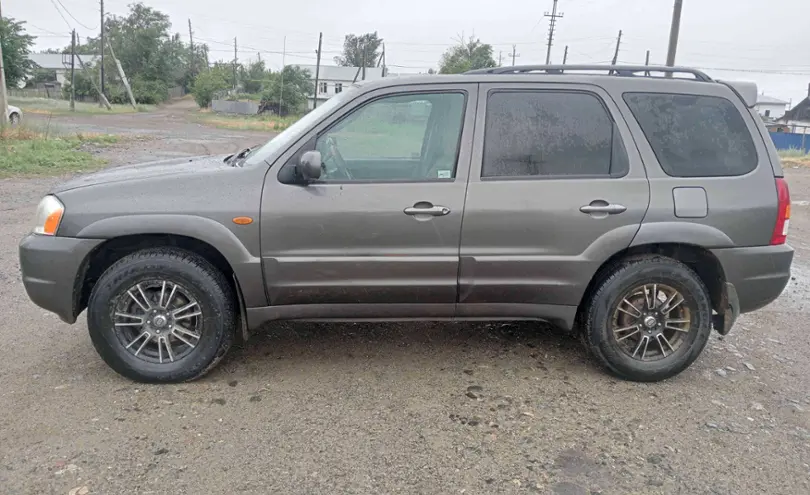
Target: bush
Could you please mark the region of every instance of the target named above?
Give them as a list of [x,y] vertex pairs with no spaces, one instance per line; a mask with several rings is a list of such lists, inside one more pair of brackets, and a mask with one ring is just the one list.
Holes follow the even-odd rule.
[[192,89],[192,93],[196,102],[200,108],[205,108],[209,107],[214,97],[215,93],[228,87],[228,83],[220,73],[213,70],[200,73],[195,80]]
[[136,102],[140,104],[149,104],[153,105],[162,103],[168,100],[169,96],[169,92],[168,87],[165,82],[157,80],[146,80],[136,77],[131,82],[131,88]]

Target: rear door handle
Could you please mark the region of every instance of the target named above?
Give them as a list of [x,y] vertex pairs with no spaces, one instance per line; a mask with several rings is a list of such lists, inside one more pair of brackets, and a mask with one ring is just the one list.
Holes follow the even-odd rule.
[[613,214],[619,214],[624,212],[628,209],[626,207],[620,204],[612,204],[598,205],[592,203],[592,204],[580,207],[580,212],[588,214],[600,213],[612,215]]
[[436,206],[418,207],[408,207],[404,209],[404,214],[413,216],[418,215],[443,216],[448,215],[451,211],[449,207],[437,205]]

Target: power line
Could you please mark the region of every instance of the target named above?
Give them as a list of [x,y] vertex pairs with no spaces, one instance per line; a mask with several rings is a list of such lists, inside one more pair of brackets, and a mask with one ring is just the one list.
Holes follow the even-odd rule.
[[64,16],[54,0],[51,0],[51,2],[54,7],[57,11],[65,23],[69,28],[73,29],[73,28],[69,21]]
[[80,21],[74,16],[71,13],[64,5],[61,1],[62,0],[56,0],[65,12],[76,22],[80,25],[87,29],[92,31],[96,29],[97,29],[97,27],[91,28],[84,24]]

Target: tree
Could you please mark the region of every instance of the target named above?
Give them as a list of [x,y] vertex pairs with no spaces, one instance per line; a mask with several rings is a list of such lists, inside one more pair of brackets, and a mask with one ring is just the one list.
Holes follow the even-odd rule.
[[359,36],[351,34],[345,36],[343,51],[342,55],[334,58],[336,64],[341,66],[362,67],[375,67],[380,56],[380,49],[384,39],[379,38],[377,32],[373,32]]
[[239,78],[245,93],[260,93],[263,85],[268,78],[268,74],[264,62],[260,60],[256,62],[250,63],[247,68],[240,66],[239,74]]
[[[129,6],[130,10],[126,16],[111,16],[105,23],[105,44],[109,42],[124,71],[133,84],[133,92],[137,101],[144,103],[162,102],[168,98],[168,88],[178,85],[190,89],[194,80],[194,74],[203,71],[207,66],[207,46],[203,44],[195,44],[193,56],[189,45],[182,42],[179,34],[172,34],[170,20],[166,14],[140,3],[134,3]],[[104,60],[105,80],[111,99],[124,92],[113,58],[108,56]],[[100,53],[100,38],[88,37],[83,44],[76,46],[77,53]],[[109,53],[109,46],[104,46],[105,53]]]
[[35,39],[33,36],[26,34],[23,21],[16,21],[11,18],[0,18],[0,43],[2,43],[3,61],[2,60],[5,71],[6,82],[8,86],[16,86],[21,81],[25,80],[27,74],[29,73],[33,66],[32,62],[27,58]]
[[[262,93],[262,111],[270,110],[283,115],[299,111],[305,103],[308,97],[313,94],[314,90],[310,72],[297,66],[285,66],[282,79],[282,72],[271,73]],[[279,108],[279,98],[282,102]],[[282,85],[283,80],[283,92],[281,91]]]
[[210,106],[215,94],[219,91],[226,89],[230,86],[221,71],[212,69],[201,72],[196,78],[193,85],[192,90],[193,97],[200,108],[206,108]]
[[471,37],[468,41],[461,39],[459,44],[450,48],[444,53],[440,62],[440,68],[439,72],[442,74],[456,74],[465,72],[470,70],[496,67],[497,65],[493,57],[493,50],[492,45],[481,43],[480,39]]

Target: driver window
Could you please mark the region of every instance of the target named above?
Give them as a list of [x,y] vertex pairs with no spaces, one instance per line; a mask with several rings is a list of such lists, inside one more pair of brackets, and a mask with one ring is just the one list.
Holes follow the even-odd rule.
[[322,155],[323,170],[320,181],[412,180],[437,180],[454,178],[465,104],[465,95],[461,93],[422,93],[384,97],[366,104],[345,117],[317,139],[316,148]]

